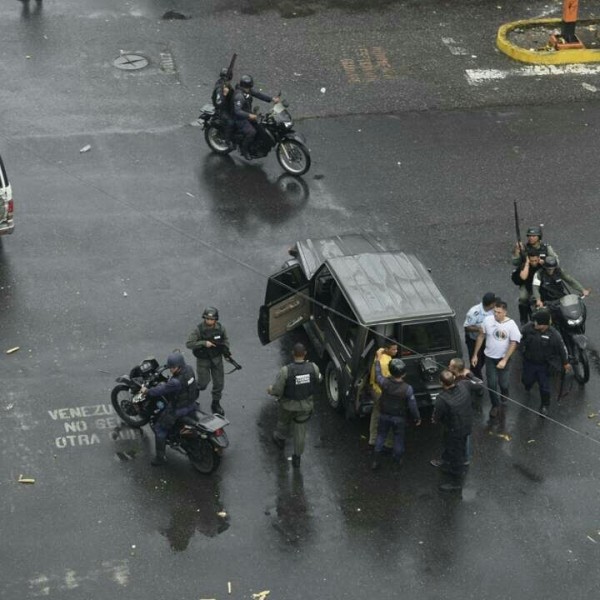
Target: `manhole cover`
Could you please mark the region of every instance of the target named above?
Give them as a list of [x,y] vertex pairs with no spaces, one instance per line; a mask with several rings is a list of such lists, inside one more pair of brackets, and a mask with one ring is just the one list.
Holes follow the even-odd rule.
[[124,70],[136,70],[144,68],[148,65],[148,60],[144,57],[140,55],[127,53],[123,54],[113,61],[113,64],[116,68]]

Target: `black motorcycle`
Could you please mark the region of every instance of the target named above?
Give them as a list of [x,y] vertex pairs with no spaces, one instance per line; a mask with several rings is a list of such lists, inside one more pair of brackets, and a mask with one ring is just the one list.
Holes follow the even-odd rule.
[[[204,413],[198,407],[198,410],[177,420],[167,437],[167,445],[176,451],[187,456],[194,468],[202,474],[210,474],[218,468],[223,451],[230,444],[224,428],[229,424],[228,420],[218,415]],[[117,378],[118,385],[114,387],[111,393],[111,402],[119,417],[130,427],[138,429],[149,423],[153,430],[160,414],[166,405],[164,399],[144,397],[139,393],[142,387],[150,388],[168,379],[168,368],[159,366],[155,358],[148,358],[131,370],[129,374]]]
[[585,332],[585,327],[587,311],[582,297],[574,294],[568,294],[557,300],[545,302],[546,307],[550,310],[554,324],[561,334],[569,356],[569,361],[573,369],[573,375],[578,383],[584,384],[589,380],[590,374],[589,358],[587,350],[588,342]]
[[[277,159],[282,168],[291,175],[299,176],[305,174],[311,166],[311,158],[304,137],[293,130],[293,120],[287,108],[288,104],[284,101],[280,101],[266,114],[259,114],[256,122],[257,134],[250,150],[251,158],[263,158],[275,147]],[[244,135],[236,131],[230,144],[225,138],[223,124],[219,116],[215,114],[215,109],[210,103],[203,107],[199,118],[202,123],[206,142],[213,152],[220,155],[226,155],[236,149],[241,152],[240,147]]]

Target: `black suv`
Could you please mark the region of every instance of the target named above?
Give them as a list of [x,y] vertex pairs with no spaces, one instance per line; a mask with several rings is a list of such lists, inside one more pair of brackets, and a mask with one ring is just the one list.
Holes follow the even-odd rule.
[[328,400],[332,407],[350,416],[370,413],[372,406],[370,394],[364,393],[376,350],[387,337],[399,343],[399,356],[407,365],[407,380],[413,387],[420,407],[432,404],[440,389],[438,378],[440,370],[452,358],[461,356],[461,342],[454,319],[455,314],[433,281],[428,271],[415,256],[399,252],[387,252],[373,237],[362,234],[352,234],[331,238],[298,242],[290,251],[292,258],[285,263],[282,270],[269,278],[264,304],[260,309],[257,334],[264,345],[302,325],[319,355],[325,362],[325,387]]

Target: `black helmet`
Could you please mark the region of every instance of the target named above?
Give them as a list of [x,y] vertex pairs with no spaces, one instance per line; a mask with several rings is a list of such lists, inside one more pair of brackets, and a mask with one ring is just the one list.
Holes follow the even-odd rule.
[[543,265],[545,269],[549,269],[558,267],[558,262],[555,256],[548,256],[544,259],[544,263]]
[[182,368],[186,365],[185,360],[182,354],[178,352],[174,352],[169,354],[167,360],[167,368]]
[[252,88],[253,86],[253,80],[252,76],[248,75],[243,75],[240,79],[239,85],[242,87],[248,88]]
[[393,377],[401,377],[405,375],[406,371],[406,365],[401,359],[395,358],[390,361],[389,365],[389,369],[390,373]]
[[225,67],[221,69],[219,74],[220,78],[231,79],[229,76],[229,69]]
[[540,241],[542,238],[542,228],[539,226],[532,226],[527,229],[526,235],[529,236],[535,236],[539,237]]
[[203,312],[202,314],[202,318],[205,319],[211,319],[218,320],[219,316],[218,309],[214,307],[206,307]]

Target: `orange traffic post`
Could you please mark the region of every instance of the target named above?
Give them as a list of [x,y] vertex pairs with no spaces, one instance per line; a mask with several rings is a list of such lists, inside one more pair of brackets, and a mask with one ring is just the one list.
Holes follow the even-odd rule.
[[563,0],[563,10],[561,32],[550,36],[550,43],[556,50],[565,49],[580,49],[584,48],[583,44],[580,42],[575,33],[575,29],[577,21],[578,9],[578,0]]
[[578,0],[563,0],[563,17],[561,34],[565,44],[571,44],[575,43],[580,44],[580,43],[575,34],[575,29],[577,20],[578,8]]

